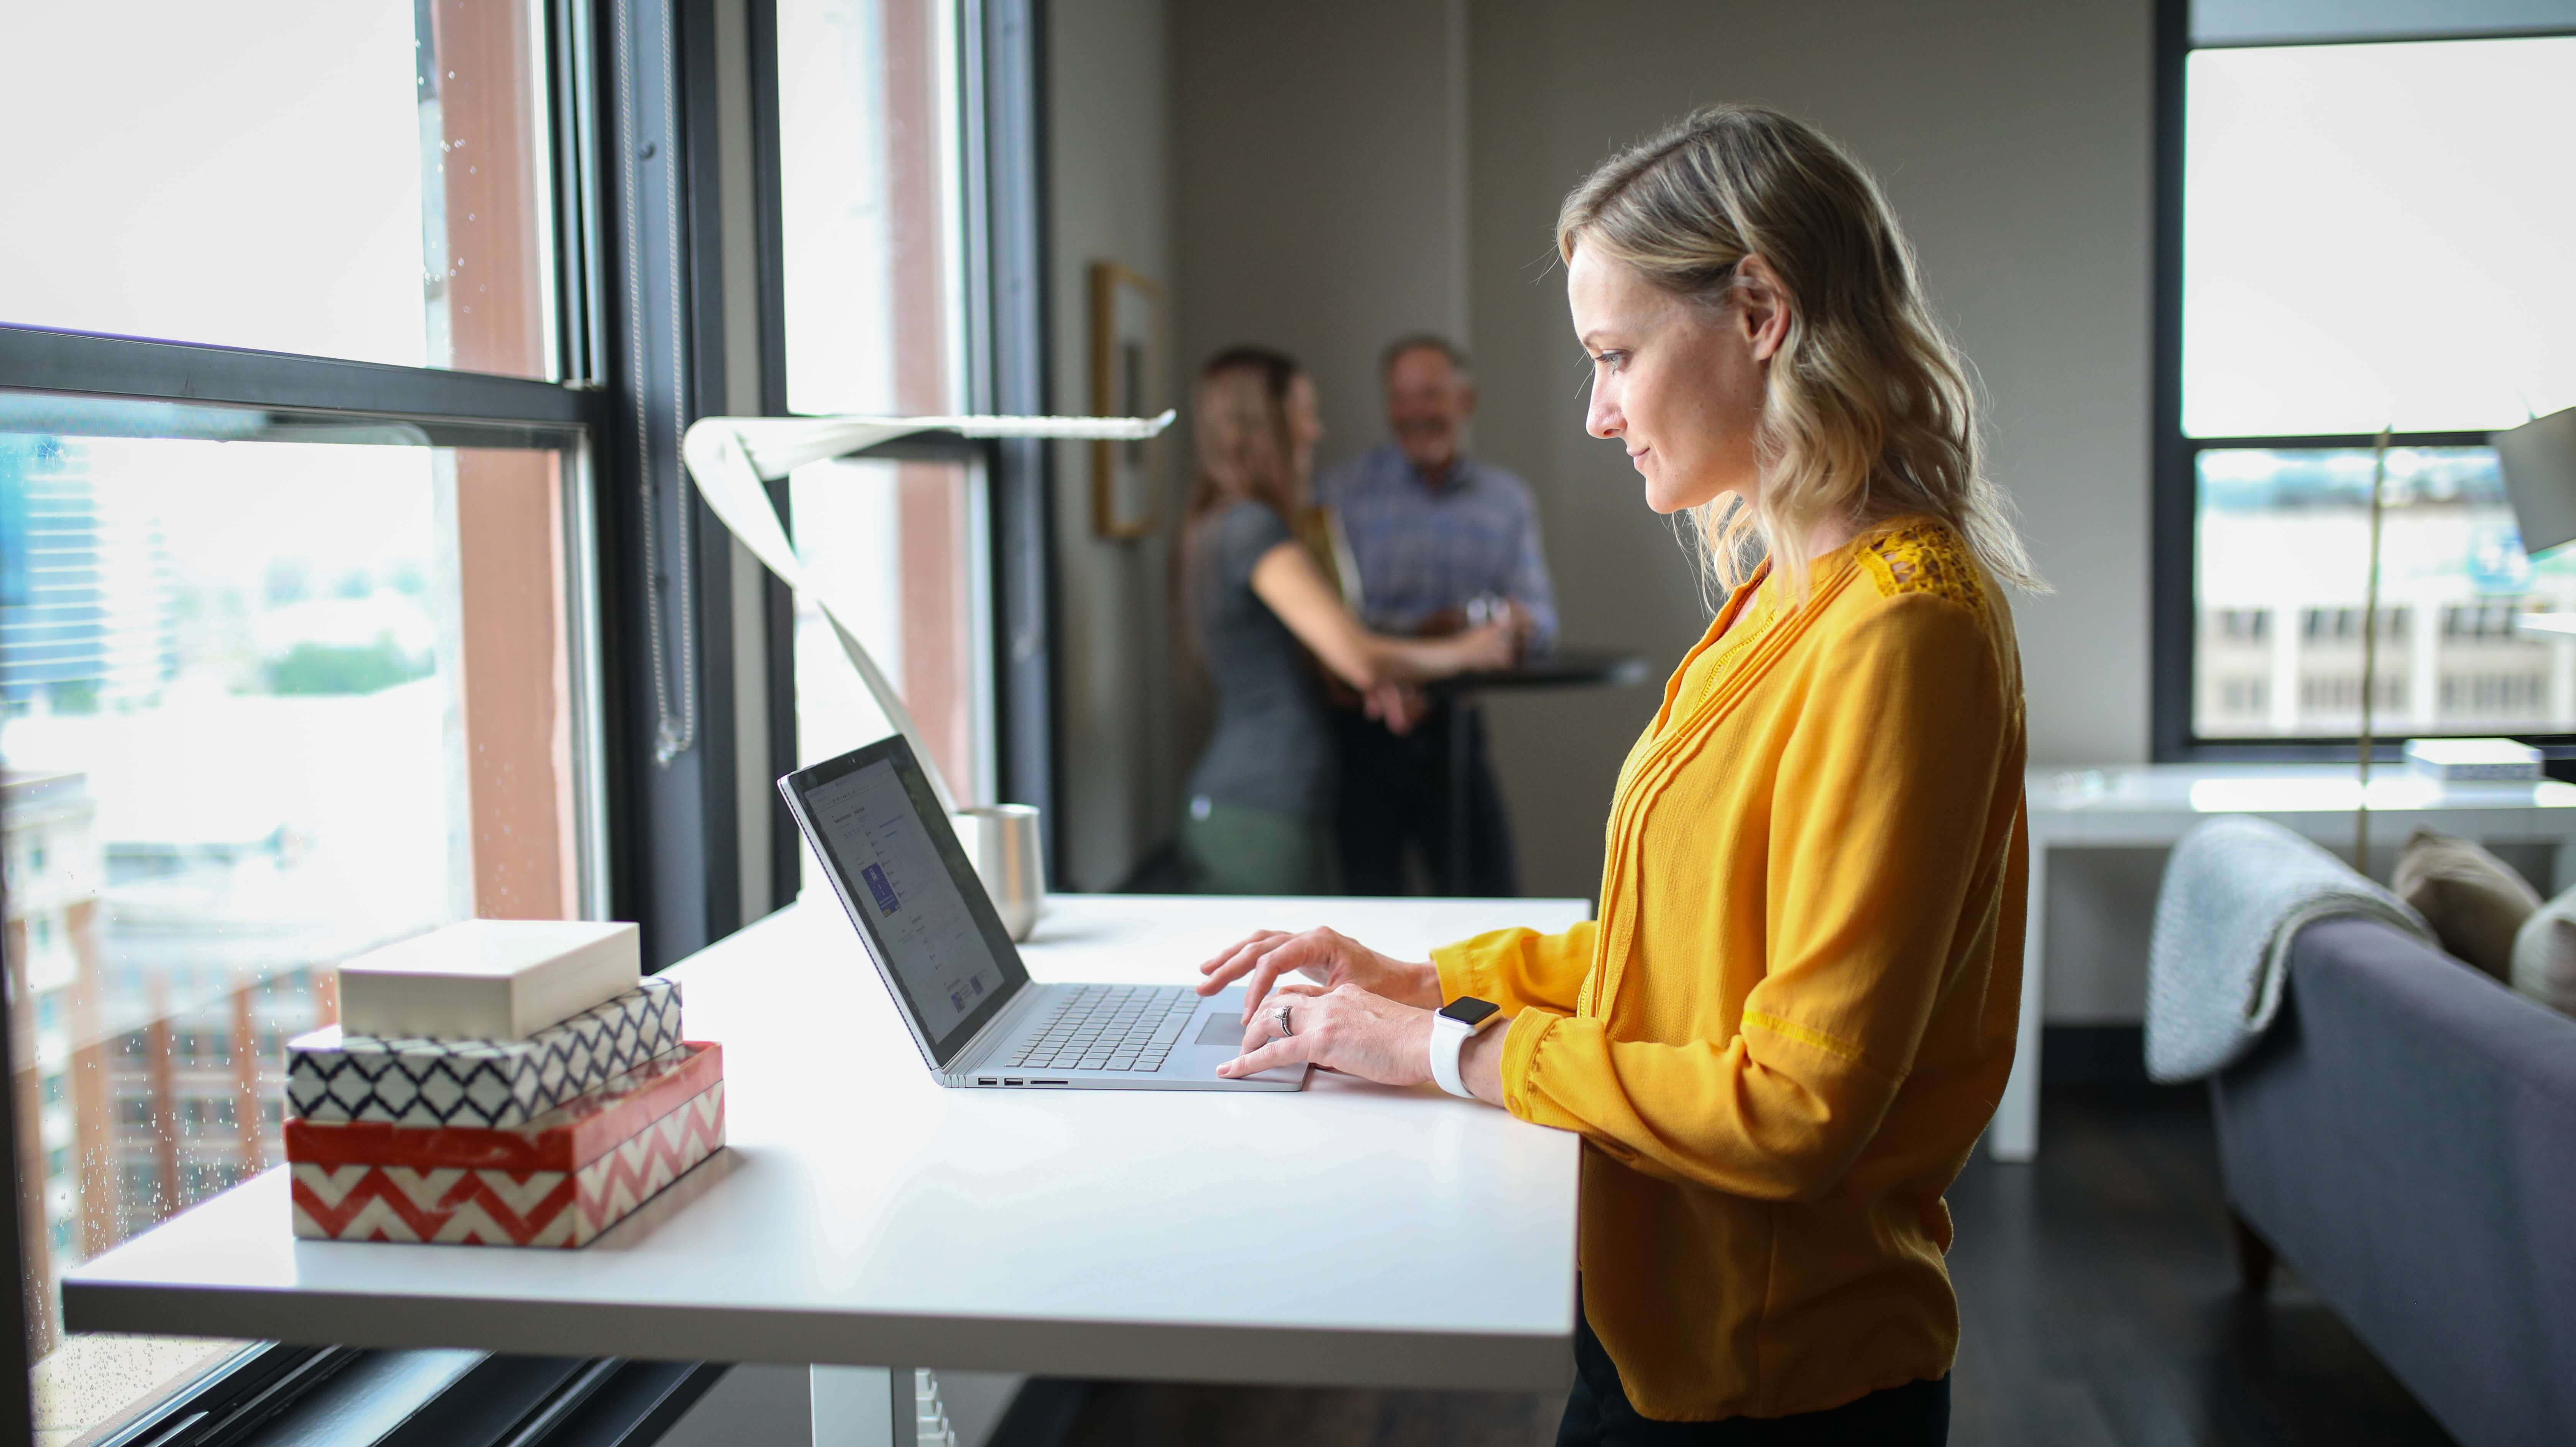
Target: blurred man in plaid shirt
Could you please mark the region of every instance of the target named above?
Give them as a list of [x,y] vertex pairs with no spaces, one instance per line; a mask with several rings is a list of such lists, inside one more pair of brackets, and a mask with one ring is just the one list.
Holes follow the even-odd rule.
[[[1476,403],[1465,353],[1443,338],[1418,334],[1397,340],[1383,353],[1382,374],[1393,441],[1338,466],[1317,479],[1318,501],[1333,514],[1357,569],[1356,606],[1371,629],[1399,635],[1447,634],[1506,606],[1523,629],[1524,654],[1544,653],[1556,641],[1557,617],[1530,489],[1518,476],[1465,454],[1463,434]],[[1353,708],[1334,713],[1341,767],[1337,825],[1347,888],[1353,894],[1404,894],[1407,846],[1418,849],[1434,884],[1449,878],[1450,704],[1438,703],[1401,733]],[[1481,712],[1469,720],[1467,894],[1501,896],[1518,892],[1513,848],[1488,757]]]

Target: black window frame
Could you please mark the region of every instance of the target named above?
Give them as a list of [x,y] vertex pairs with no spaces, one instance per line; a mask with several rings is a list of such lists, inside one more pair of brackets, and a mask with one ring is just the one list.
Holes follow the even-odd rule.
[[[2183,296],[2187,72],[2193,50],[2513,39],[2576,35],[2576,27],[2496,28],[2323,35],[2195,44],[2191,32],[2191,0],[2156,0],[2155,28],[2151,459],[2151,756],[2156,763],[2352,759],[2359,741],[2353,734],[2249,739],[2203,739],[2192,730],[2196,692],[2198,456],[2202,451],[2230,449],[2368,449],[2378,445],[2378,434],[2343,434],[2191,437],[2182,428]],[[2480,431],[2422,431],[2390,434],[2391,447],[2487,447],[2492,434]],[[2514,734],[2555,761],[2576,759],[2576,732]],[[2403,738],[2375,742],[2374,759],[2401,758]]]

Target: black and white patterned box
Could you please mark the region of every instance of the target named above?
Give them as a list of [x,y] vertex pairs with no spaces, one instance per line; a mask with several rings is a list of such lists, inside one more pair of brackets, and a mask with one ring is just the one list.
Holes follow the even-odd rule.
[[681,991],[678,981],[652,976],[635,989],[518,1042],[344,1036],[334,1025],[288,1043],[288,1112],[316,1122],[366,1121],[411,1126],[513,1127],[599,1087],[612,1078],[682,1047]]

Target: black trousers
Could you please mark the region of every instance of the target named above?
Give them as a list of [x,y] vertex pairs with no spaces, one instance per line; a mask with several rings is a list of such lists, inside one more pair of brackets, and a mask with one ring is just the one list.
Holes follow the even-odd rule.
[[1944,1447],[1949,1430],[1950,1392],[1948,1377],[1879,1390],[1838,1408],[1781,1418],[1738,1418],[1713,1422],[1666,1422],[1641,1417],[1628,1400],[1615,1365],[1584,1318],[1578,1317],[1575,1347],[1578,1375],[1558,1431],[1557,1447]]
[[[1453,704],[1438,704],[1407,735],[1399,736],[1355,710],[1331,710],[1339,759],[1336,829],[1346,893],[1368,897],[1408,894],[1405,860],[1408,847],[1420,850],[1435,893],[1452,893],[1450,862]],[[1484,897],[1510,897],[1518,894],[1515,857],[1499,790],[1488,762],[1484,716],[1471,706],[1468,712],[1468,853],[1463,894]]]

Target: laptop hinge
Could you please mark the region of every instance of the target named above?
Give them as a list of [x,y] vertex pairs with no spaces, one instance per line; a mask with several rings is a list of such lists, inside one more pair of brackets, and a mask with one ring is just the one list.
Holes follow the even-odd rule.
[[963,1083],[985,1048],[1005,1034],[1027,1008],[1032,997],[1042,993],[1042,989],[1035,981],[1023,985],[1010,1001],[968,1040],[940,1073]]

